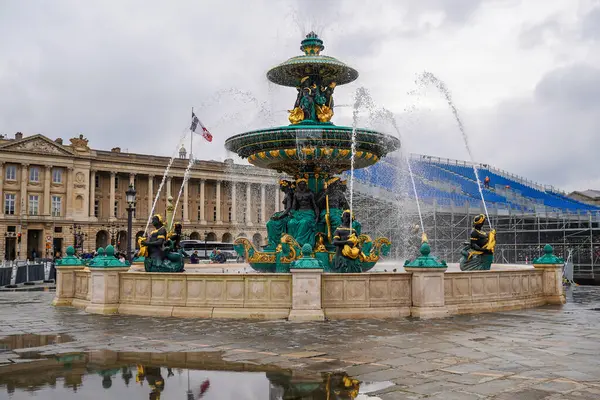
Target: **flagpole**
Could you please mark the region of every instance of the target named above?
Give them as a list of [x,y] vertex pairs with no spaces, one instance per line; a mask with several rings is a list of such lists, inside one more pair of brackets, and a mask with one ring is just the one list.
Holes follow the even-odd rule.
[[[190,128],[190,158],[193,157],[193,133]],[[192,118],[193,120],[194,110],[193,105],[192,107]]]

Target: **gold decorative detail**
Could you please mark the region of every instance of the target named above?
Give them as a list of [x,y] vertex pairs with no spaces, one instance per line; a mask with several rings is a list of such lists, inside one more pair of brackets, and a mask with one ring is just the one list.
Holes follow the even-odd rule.
[[482,247],[487,250],[488,250],[493,254],[495,250],[496,240],[495,235],[496,237],[496,230],[492,230],[489,234],[487,243]]
[[315,148],[311,147],[304,147],[300,150],[307,156],[314,156],[315,150]]
[[326,105],[316,105],[316,113],[318,118],[320,122],[329,122],[331,119],[333,115],[333,110],[329,107]]
[[304,112],[300,107],[296,107],[292,110],[288,110],[289,114],[288,118],[291,124],[297,124],[302,121],[304,120]]
[[373,156],[373,154],[369,152],[367,152],[364,158],[367,160],[371,159]]
[[142,245],[142,240],[143,242],[146,238],[144,236],[140,236],[138,239],[138,247],[139,245],[138,257],[148,257],[148,251],[147,246]]
[[252,163],[255,161],[256,161],[257,158],[255,154],[253,154],[249,156],[248,159],[249,162]]
[[381,251],[381,247],[384,245],[391,245],[391,244],[390,240],[386,238],[380,237],[375,240],[369,255],[365,257],[363,261],[366,262],[376,262],[379,260]]
[[360,158],[362,157],[364,152],[362,151],[356,151],[355,154],[356,157]]
[[373,156],[373,162],[377,162],[379,160],[378,156],[374,155]]
[[333,154],[333,149],[328,147],[323,147],[325,148],[321,148],[321,154],[327,156],[331,156],[332,152]]
[[299,244],[296,241],[292,236],[288,234],[284,234],[281,238],[280,243],[289,245],[290,252],[287,257],[281,257],[280,260],[281,263],[290,263],[294,261],[301,256],[296,252],[296,247],[300,248]]
[[346,149],[342,149],[338,150],[338,155],[342,157],[346,157],[350,154],[350,150]]
[[271,157],[279,157],[279,154],[280,156],[279,150],[271,150],[269,153]]
[[266,153],[267,152],[264,151],[260,152],[257,154],[259,158],[264,159],[266,158]]
[[340,179],[339,177],[334,177],[326,181],[326,185],[328,186],[336,182],[337,181],[341,180]]
[[[252,243],[246,238],[239,238],[235,240],[234,244],[239,244],[243,245],[244,249],[244,256],[245,260],[249,263],[275,263],[275,253],[270,253],[262,252],[256,249]],[[251,257],[250,252],[251,248],[254,251]]]
[[290,157],[294,157],[296,154],[297,150],[295,149],[286,149],[284,150],[287,156]]
[[297,178],[296,181],[297,184],[301,182],[303,182],[308,183],[308,179],[301,177],[302,178]]
[[324,234],[320,232],[316,234],[317,238],[317,242],[316,246],[314,250],[316,252],[325,252],[327,251],[325,246],[324,239]]

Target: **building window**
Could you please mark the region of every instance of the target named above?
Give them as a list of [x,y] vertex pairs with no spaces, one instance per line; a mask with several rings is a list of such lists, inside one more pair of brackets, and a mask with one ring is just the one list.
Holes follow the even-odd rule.
[[262,222],[261,218],[262,210],[260,206],[258,207],[257,218],[257,222],[260,223]]
[[99,200],[94,200],[94,216],[97,217],[99,216]]
[[116,201],[114,203],[114,216],[117,217],[118,217],[119,213],[118,212],[118,207],[119,203],[120,202]]
[[232,221],[232,208],[230,205],[228,212],[228,217],[229,219],[227,220]]
[[52,216],[57,217],[57,216],[61,216],[62,206],[62,198],[59,196],[52,196]]
[[96,173],[95,178],[95,188],[99,188],[100,186],[100,178]]
[[39,213],[39,195],[29,195],[29,215],[38,215]]
[[247,221],[247,215],[246,210],[244,207],[243,214],[242,218],[244,223],[248,222]]
[[137,203],[133,203],[132,218],[135,219],[136,217],[136,215]]
[[14,215],[15,213],[15,199],[16,195],[14,194],[5,194],[5,214],[10,215]]
[[181,218],[183,221],[184,217],[184,208],[182,203],[181,212]]
[[32,182],[39,182],[39,168],[37,167],[31,167],[29,171],[29,181]]
[[13,181],[17,180],[16,179],[16,166],[14,165],[8,165],[6,169],[6,174],[5,176],[6,180]]
[[56,168],[52,170],[52,182],[55,183],[59,184],[62,183],[62,169]]
[[114,185],[115,190],[117,190],[119,185],[119,179],[118,175],[115,174],[115,187]]
[[217,221],[217,208],[215,205],[213,208],[213,221]]
[[202,206],[198,205],[198,213],[197,219],[199,222],[202,218],[201,211],[201,207]]

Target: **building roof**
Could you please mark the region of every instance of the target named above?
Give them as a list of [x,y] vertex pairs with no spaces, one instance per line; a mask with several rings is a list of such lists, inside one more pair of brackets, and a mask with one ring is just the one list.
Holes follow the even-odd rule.
[[571,194],[577,194],[595,200],[600,200],[600,190],[587,189],[589,190],[581,191],[575,191]]

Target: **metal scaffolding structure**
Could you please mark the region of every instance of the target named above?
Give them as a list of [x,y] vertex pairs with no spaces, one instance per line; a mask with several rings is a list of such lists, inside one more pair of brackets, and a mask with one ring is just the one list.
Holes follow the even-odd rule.
[[[600,280],[600,216],[587,213],[576,214],[566,213],[517,213],[503,209],[489,208],[491,225],[497,232],[497,242],[495,254],[496,263],[506,263],[531,264],[532,260],[542,255],[545,243],[552,245],[557,256],[567,259],[570,254],[574,265],[574,278],[578,280]],[[391,258],[402,259],[412,258],[417,254],[421,235],[419,218],[415,202],[400,198],[390,192],[386,193],[377,188],[366,185],[359,187],[354,196],[356,218],[362,223],[362,233],[367,233],[373,238],[382,236],[388,237],[392,242]],[[443,207],[427,204],[421,204],[424,229],[432,249],[435,255],[449,262],[458,262],[460,258],[460,250],[469,239],[473,217],[483,212],[481,208],[463,207]]]

